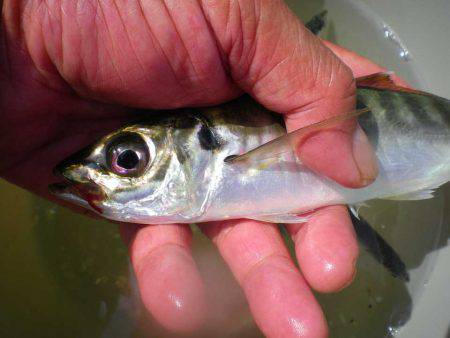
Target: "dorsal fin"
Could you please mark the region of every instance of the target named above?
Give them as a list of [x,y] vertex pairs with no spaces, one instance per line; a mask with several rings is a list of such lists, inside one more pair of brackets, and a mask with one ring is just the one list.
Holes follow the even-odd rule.
[[393,74],[389,72],[378,72],[380,73],[376,73],[356,78],[356,82],[357,86],[377,87],[384,88],[397,87],[397,86],[394,82],[391,76]]
[[381,72],[357,78],[356,79],[356,84],[359,88],[363,87],[385,90],[389,90],[393,91],[411,93],[425,95],[429,96],[431,94],[421,91],[398,85],[393,81],[392,76],[393,72]]

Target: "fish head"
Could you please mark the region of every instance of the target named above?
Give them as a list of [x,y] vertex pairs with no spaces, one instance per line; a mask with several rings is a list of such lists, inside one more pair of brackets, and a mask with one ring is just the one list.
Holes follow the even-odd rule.
[[69,157],[56,166],[54,170],[56,175],[63,178],[63,182],[52,184],[49,189],[60,198],[87,208],[107,218],[119,221],[139,223],[168,223],[176,220],[176,216],[183,210],[188,207],[189,189],[186,175],[174,149],[174,143],[170,135],[170,128],[163,125],[148,125],[136,124],[124,127],[104,137],[93,144]]

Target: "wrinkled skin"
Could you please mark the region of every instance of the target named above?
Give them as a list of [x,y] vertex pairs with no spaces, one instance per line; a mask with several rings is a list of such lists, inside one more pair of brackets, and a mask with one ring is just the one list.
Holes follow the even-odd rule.
[[[2,17],[0,73],[0,176],[49,199],[47,184],[57,181],[51,172],[54,165],[68,155],[117,127],[132,116],[128,107],[167,108],[215,104],[231,99],[245,91],[270,109],[284,114],[288,129],[292,130],[330,115],[342,113],[354,109],[355,89],[352,73],[359,76],[379,71],[377,66],[348,51],[329,45],[344,63],[304,28],[281,1],[149,0],[134,1],[90,0],[3,0]],[[246,220],[236,220],[203,225],[203,230],[217,246],[244,291],[255,320],[266,336],[273,337],[323,337],[327,335],[327,326],[321,310],[311,291],[332,292],[345,287],[353,279],[358,251],[354,232],[344,207],[335,206],[316,211],[307,224],[289,226],[302,273],[296,268],[275,225]],[[202,325],[207,311],[204,289],[195,263],[190,254],[191,234],[188,227],[174,224],[159,226],[124,226],[122,233],[129,247],[143,302],[148,310],[163,326],[175,331],[190,331]],[[317,135],[303,146],[304,157],[311,168],[347,186],[357,187],[370,183],[377,174],[366,146],[352,147],[352,129],[332,134]]]

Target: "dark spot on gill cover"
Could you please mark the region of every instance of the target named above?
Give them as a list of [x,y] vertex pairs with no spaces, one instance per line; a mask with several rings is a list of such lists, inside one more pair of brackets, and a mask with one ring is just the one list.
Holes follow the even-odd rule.
[[198,133],[198,137],[201,147],[205,150],[214,150],[219,148],[220,147],[220,143],[213,130],[206,125],[202,125]]
[[202,149],[211,151],[220,148],[221,144],[219,137],[218,137],[208,121],[204,115],[196,114],[195,116],[201,124],[200,130],[198,131],[197,135],[200,145]]

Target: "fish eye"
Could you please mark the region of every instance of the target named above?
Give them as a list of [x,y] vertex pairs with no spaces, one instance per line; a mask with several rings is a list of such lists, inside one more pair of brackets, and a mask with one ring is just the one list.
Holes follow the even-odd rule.
[[138,176],[143,173],[150,160],[150,155],[147,144],[138,134],[128,133],[119,137],[110,142],[107,151],[107,163],[111,171],[122,176]]
[[130,170],[134,169],[139,165],[140,157],[139,153],[137,151],[130,149],[125,149],[117,156],[116,165],[117,165],[121,168],[128,170]]

